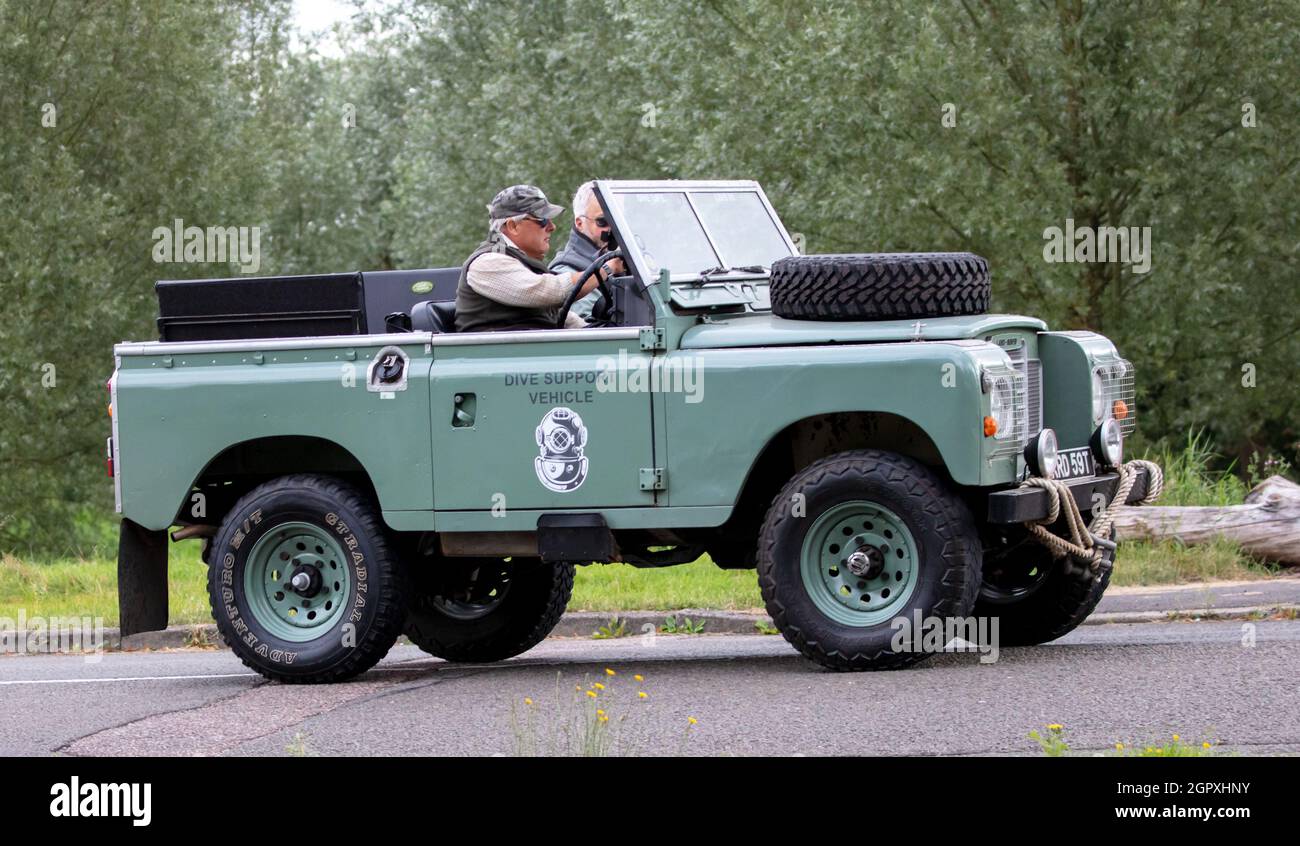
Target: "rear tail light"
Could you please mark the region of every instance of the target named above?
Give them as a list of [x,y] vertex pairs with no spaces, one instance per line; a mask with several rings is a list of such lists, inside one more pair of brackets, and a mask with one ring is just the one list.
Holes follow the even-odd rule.
[[113,439],[109,437],[106,444],[106,456],[107,474],[110,478],[114,477],[113,446]]

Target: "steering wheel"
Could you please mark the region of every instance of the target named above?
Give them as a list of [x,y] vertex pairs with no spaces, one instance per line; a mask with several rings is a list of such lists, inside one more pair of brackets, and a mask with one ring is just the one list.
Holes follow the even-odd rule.
[[[576,301],[583,287],[590,278],[594,274],[605,264],[614,259],[624,257],[621,248],[597,256],[595,260],[579,275],[572,289],[565,300],[558,315],[555,328],[564,328],[569,312]],[[613,310],[613,297],[606,280],[602,278],[598,283],[598,289],[602,296],[606,313]]]

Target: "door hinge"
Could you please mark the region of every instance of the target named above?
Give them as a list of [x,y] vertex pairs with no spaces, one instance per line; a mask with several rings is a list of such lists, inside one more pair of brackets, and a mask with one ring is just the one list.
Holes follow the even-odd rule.
[[654,468],[640,468],[639,475],[640,490],[644,491],[661,490],[666,490],[666,471],[662,468],[656,467]]
[[640,330],[640,349],[644,351],[657,350],[666,350],[666,342],[665,329],[660,327],[642,327]]

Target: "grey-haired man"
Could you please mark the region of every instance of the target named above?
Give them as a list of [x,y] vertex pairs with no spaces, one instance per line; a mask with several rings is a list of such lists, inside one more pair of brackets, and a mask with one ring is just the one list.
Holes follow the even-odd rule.
[[[587,181],[578,188],[573,199],[574,223],[568,240],[548,266],[552,272],[585,270],[601,251],[603,238],[610,229],[609,223],[595,194],[593,181]],[[593,291],[577,301],[571,310],[585,319],[589,318],[594,307],[601,297],[599,291]],[[617,273],[621,264],[611,269]]]
[[[544,263],[555,218],[565,209],[549,202],[541,190],[531,185],[514,185],[499,192],[489,205],[490,232],[463,264],[457,288],[456,305],[456,331],[461,332],[554,328],[562,305],[580,274],[576,272],[550,273]],[[582,328],[587,322],[571,310],[563,328]],[[602,271],[586,282],[578,296],[583,296],[597,287]]]

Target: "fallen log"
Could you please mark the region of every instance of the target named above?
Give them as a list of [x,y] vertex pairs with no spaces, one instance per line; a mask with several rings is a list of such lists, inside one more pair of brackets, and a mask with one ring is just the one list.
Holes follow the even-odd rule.
[[1114,522],[1115,538],[1120,541],[1172,539],[1187,544],[1207,543],[1221,537],[1236,541],[1247,552],[1255,557],[1293,566],[1300,566],[1300,486],[1280,476],[1271,476],[1252,489],[1242,505],[1221,507],[1130,506],[1117,509]]

